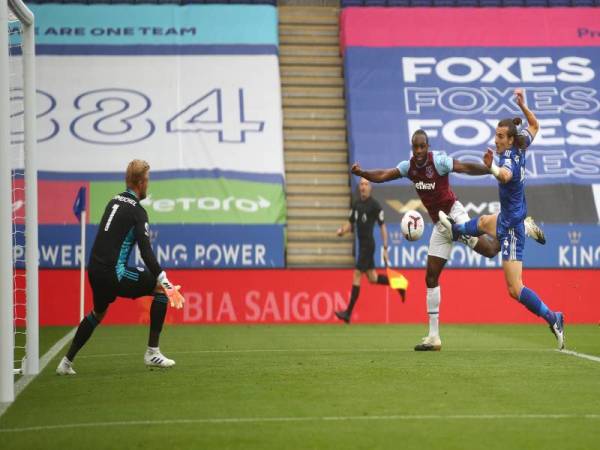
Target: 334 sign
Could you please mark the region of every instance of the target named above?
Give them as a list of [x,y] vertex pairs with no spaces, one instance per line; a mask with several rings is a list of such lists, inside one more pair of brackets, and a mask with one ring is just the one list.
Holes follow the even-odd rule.
[[[247,117],[244,89],[231,89],[213,88],[200,97],[186,102],[184,107],[168,117],[164,124],[156,122],[152,115],[152,109],[160,106],[153,104],[150,96],[137,90],[118,88],[104,88],[84,92],[76,96],[72,104],[73,118],[67,123],[62,123],[55,115],[58,108],[62,106],[52,94],[41,90],[37,90],[37,114],[38,142],[48,141],[60,133],[61,129],[68,130],[72,136],[83,142],[99,145],[121,145],[141,142],[151,137],[159,127],[165,127],[167,133],[209,133],[215,135],[219,143],[241,144],[246,142],[249,133],[261,133],[265,126],[265,121]],[[21,89],[14,89],[11,93],[11,141],[15,144],[23,142],[23,95]]]

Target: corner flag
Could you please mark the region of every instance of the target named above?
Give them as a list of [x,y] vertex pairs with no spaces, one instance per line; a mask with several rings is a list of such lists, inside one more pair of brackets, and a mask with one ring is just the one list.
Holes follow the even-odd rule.
[[85,292],[84,288],[85,284],[85,266],[86,244],[86,187],[82,186],[78,192],[73,205],[73,212],[77,218],[81,225],[81,254],[80,277],[80,320],[82,320],[84,315],[84,300]]
[[81,213],[86,210],[86,188],[82,186],[79,190],[75,199],[73,206],[73,212],[79,221],[81,221]]

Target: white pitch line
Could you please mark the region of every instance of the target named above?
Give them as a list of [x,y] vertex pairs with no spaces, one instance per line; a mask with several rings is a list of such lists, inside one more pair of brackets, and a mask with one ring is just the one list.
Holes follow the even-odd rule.
[[[167,352],[171,355],[196,354],[221,354],[254,353],[345,353],[383,353],[388,352],[411,353],[415,353],[411,348],[383,348],[361,349],[350,349],[346,348],[340,349],[331,348],[332,349],[235,349],[213,349]],[[493,352],[551,352],[551,349],[527,348],[522,348],[518,349],[512,348],[480,349],[466,348],[457,348],[452,350],[445,350],[444,353],[453,352],[484,352],[488,353]],[[125,356],[136,356],[140,353],[114,353],[112,354],[101,354],[79,355],[77,359],[116,357]]]
[[524,420],[578,419],[595,420],[600,419],[600,414],[460,414],[456,415],[384,415],[362,416],[324,416],[288,417],[256,417],[179,419],[96,422],[48,425],[14,428],[0,429],[0,433],[14,433],[85,428],[115,427],[165,425],[198,424],[232,424],[298,422],[330,422],[353,421],[400,421],[423,420]]
[[[70,331],[51,347],[41,358],[39,364],[39,373],[41,373],[48,364],[64,346],[68,341],[72,339],[76,331],[76,328],[74,328]],[[23,375],[15,384],[15,400],[28,385],[34,380],[37,375]],[[12,403],[0,403],[0,417],[5,413]]]
[[558,352],[570,355],[589,360],[597,362],[600,362],[600,357],[595,356],[564,349],[566,350],[557,350]]

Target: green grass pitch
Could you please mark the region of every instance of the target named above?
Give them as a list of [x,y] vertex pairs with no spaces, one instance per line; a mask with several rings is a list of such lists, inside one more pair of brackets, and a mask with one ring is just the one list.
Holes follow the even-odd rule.
[[[442,325],[443,351],[420,354],[412,350],[426,328],[422,325],[166,326],[160,348],[178,364],[170,370],[149,370],[142,365],[148,328],[139,326],[100,326],[75,361],[76,377],[59,377],[53,373],[61,354],[32,382],[0,419],[0,441],[3,449],[255,449],[499,449],[597,449],[600,445],[600,363],[555,351],[555,339],[544,325]],[[566,324],[567,348],[581,353],[600,356],[600,326]],[[42,347],[46,349],[69,329],[42,329]]]

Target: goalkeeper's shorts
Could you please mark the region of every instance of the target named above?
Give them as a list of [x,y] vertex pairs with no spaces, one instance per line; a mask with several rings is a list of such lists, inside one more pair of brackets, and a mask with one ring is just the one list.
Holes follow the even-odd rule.
[[133,299],[144,296],[152,295],[156,286],[156,278],[149,271],[139,268],[124,267],[124,270],[116,271],[97,270],[91,269],[88,272],[88,277],[92,288],[93,296],[94,310],[99,313],[104,312],[113,301],[118,297],[124,297]]

